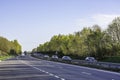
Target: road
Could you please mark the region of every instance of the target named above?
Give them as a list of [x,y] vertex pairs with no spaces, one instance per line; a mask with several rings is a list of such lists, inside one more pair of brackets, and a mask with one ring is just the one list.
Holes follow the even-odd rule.
[[25,56],[21,57],[18,57],[14,58],[4,61],[0,62],[0,80],[120,80],[120,73],[107,71],[96,69],[84,67],[73,65],[68,64],[60,63],[49,61],[42,60],[34,58],[30,56]]

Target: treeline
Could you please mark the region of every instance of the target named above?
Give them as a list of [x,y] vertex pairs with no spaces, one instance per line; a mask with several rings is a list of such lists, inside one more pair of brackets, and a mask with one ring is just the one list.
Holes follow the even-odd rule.
[[14,55],[17,55],[21,53],[21,45],[19,44],[17,40],[11,41],[10,41],[7,39],[1,36],[0,37],[0,56]]
[[53,52],[57,51],[59,56],[61,54],[65,55],[69,55],[76,58],[83,58],[87,56],[93,56],[97,58],[97,59],[101,59],[107,56],[111,56],[120,55],[120,17],[119,17],[117,18],[116,18],[109,24],[107,29],[106,30],[102,30],[100,26],[96,25],[94,25],[91,27],[87,27],[80,31],[76,32],[73,34],[65,35],[61,35],[61,34],[53,36],[50,41],[43,44],[40,44],[37,48],[33,49],[33,53],[34,51],[41,52],[45,52],[50,53],[48,52]]

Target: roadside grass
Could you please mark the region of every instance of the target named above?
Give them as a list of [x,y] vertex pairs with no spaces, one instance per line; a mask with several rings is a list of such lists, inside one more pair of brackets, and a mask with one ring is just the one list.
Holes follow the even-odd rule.
[[120,63],[120,56],[113,56],[111,57],[106,57],[102,60],[100,61],[105,62],[109,62],[116,63]]
[[0,56],[0,61],[2,61],[13,57],[14,56],[8,55],[6,56]]

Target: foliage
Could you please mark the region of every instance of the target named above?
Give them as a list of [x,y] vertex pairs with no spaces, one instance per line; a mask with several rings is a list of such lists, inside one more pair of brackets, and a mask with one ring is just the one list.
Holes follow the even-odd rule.
[[[107,56],[112,56],[120,54],[120,17],[119,17],[115,19],[114,19],[111,24],[110,24],[106,30],[102,30],[99,25],[94,25],[91,27],[87,27],[83,28],[83,30],[76,32],[73,34],[65,35],[61,35],[61,34],[53,36],[50,41],[43,44],[40,44],[37,48],[37,49],[35,48],[37,52],[53,52],[57,51],[59,56],[62,52],[65,55],[69,55],[73,57],[79,58],[83,58],[87,56],[93,56],[97,58],[97,59],[101,59]],[[34,48],[33,51],[34,53]]]
[[109,24],[109,26],[107,30],[108,35],[111,36],[111,43],[110,43],[112,47],[111,53],[111,57],[112,55],[116,55],[120,54],[120,17],[116,18],[111,22],[113,23]]
[[1,56],[5,55],[3,56],[7,55],[5,56],[10,55],[17,55],[21,53],[21,46],[18,42],[17,40],[11,41],[10,41],[7,39],[3,37],[0,37],[0,56]]
[[14,57],[12,55],[8,55],[6,56],[0,56],[0,61],[3,60],[4,60]]
[[111,57],[106,57],[102,60],[101,61],[107,62],[120,63],[120,56],[111,56],[113,57],[109,56]]

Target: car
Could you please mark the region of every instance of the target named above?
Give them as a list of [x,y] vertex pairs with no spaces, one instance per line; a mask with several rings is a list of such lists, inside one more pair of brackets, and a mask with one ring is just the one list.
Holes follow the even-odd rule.
[[87,57],[86,56],[85,61],[92,62],[97,62],[97,60],[93,57]]
[[22,52],[21,56],[25,56],[24,52],[23,54]]
[[49,58],[49,56],[48,55],[44,55],[43,59],[44,59],[48,60]]
[[63,56],[62,59],[63,62],[71,62],[72,61],[71,57],[67,56]]
[[51,60],[57,61],[58,60],[58,56],[56,55],[52,55]]

